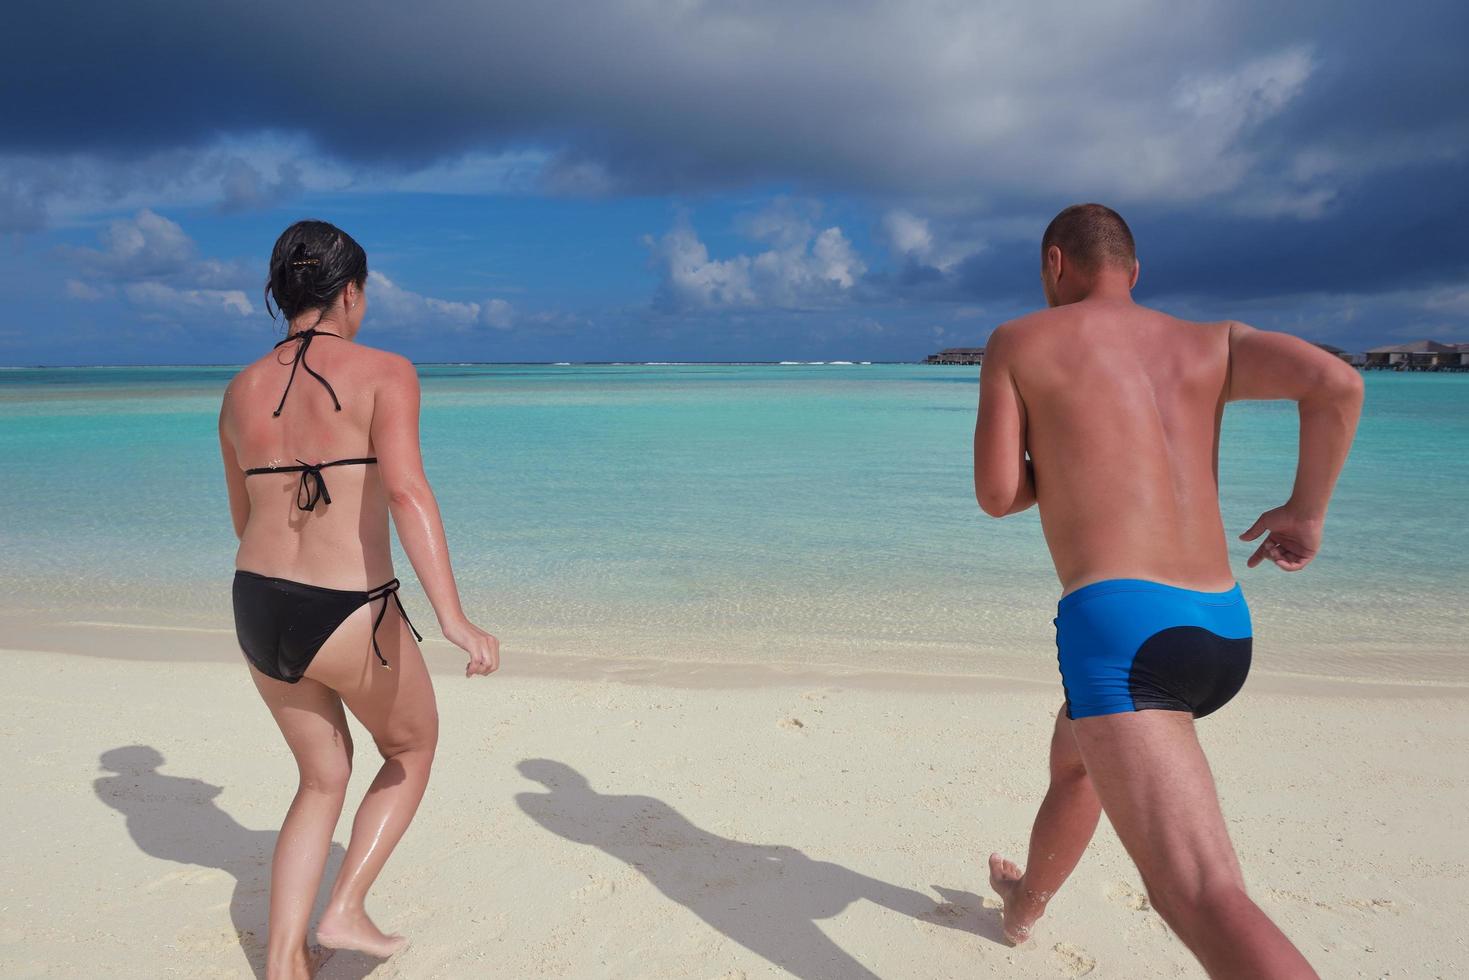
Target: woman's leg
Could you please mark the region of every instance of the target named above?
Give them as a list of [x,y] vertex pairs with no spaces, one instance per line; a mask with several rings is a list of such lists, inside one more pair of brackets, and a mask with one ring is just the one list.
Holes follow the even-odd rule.
[[317,655],[307,673],[338,691],[349,710],[369,730],[384,761],[356,814],[348,849],[317,931],[317,940],[328,947],[356,949],[377,956],[389,956],[406,944],[404,937],[384,934],[371,921],[364,908],[366,895],[412,820],[427,785],[438,736],[437,709],[430,679],[418,648],[395,607],[390,609],[377,638],[392,669],[382,667],[371,650],[371,627],[376,605],[371,603],[351,616]]
[[352,743],[341,701],[333,691],[307,677],[292,685],[271,678],[251,668],[254,681],[284,736],[299,768],[299,786],[278,835],[272,866],[269,902],[267,980],[293,980],[311,976],[315,966],[306,943],[309,920],[331,846],[332,835],[341,812],[352,765]]

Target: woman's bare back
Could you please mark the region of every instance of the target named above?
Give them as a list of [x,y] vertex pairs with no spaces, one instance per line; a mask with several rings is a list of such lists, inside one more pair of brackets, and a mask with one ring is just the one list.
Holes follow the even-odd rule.
[[[376,398],[375,382],[390,355],[328,334],[312,337],[304,365],[291,372],[300,341],[287,342],[242,370],[231,382],[224,396],[220,424],[240,471],[263,467],[294,466],[376,456],[371,434]],[[376,464],[326,467],[320,474],[331,503],[320,498],[309,512],[297,506],[316,494],[315,477],[296,472],[254,474],[243,480],[250,506],[236,559],[236,568],[331,588],[367,590],[393,577],[386,496]],[[326,386],[306,371],[306,366],[327,380],[342,408],[338,411]]]

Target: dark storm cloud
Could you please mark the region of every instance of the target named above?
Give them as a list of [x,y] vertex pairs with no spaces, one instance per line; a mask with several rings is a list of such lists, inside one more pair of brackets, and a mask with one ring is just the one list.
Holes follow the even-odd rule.
[[[1283,216],[1260,218],[1210,210],[1142,205],[1121,208],[1136,237],[1141,265],[1140,296],[1187,295],[1227,301],[1318,293],[1364,293],[1424,289],[1469,280],[1469,257],[1464,224],[1469,211],[1469,162],[1414,168],[1365,180],[1343,194],[1336,207],[1309,221]],[[1038,296],[1040,236],[1053,211],[1070,202],[1057,198],[1047,209],[1036,208],[1026,217],[1005,222],[1006,236],[956,262],[947,272],[908,259],[898,274],[879,278],[884,289],[930,299]],[[974,219],[982,227],[991,217]]]
[[421,2],[198,4],[144,0],[135,4],[32,3],[9,12],[0,50],[0,232],[42,228],[55,201],[83,211],[128,197],[130,208],[208,183],[214,206],[236,210],[276,203],[310,183],[296,158],[235,152],[253,140],[292,146],[305,162],[357,172],[414,172],[468,152],[540,153],[535,186],[550,194],[686,193],[775,182],[812,194],[846,193],[931,219],[937,240],[847,285],[870,262],[841,258],[833,275],[815,250],[771,260],[699,256],[676,230],[661,240],[672,271],[680,255],[694,264],[679,286],[682,306],[802,305],[828,303],[832,281],[849,300],[1033,295],[1036,275],[1030,227],[1072,200],[1101,199],[1121,207],[1138,228],[1148,289],[1231,298],[1336,289],[1389,290],[1463,279],[1469,259],[1455,221],[1466,206],[1469,5],[1450,0],[1403,4],[1116,0],[1093,4],[748,0],[738,4],[677,0],[476,4],[447,0]]
[[0,146],[14,153],[96,152],[122,155],[205,143],[222,133],[304,133],[324,152],[340,159],[412,167],[470,148],[537,145],[559,153],[546,175],[552,187],[664,191],[777,179],[887,193],[993,194],[1065,183],[1134,200],[1180,200],[1232,191],[1288,163],[1256,159],[1255,137],[1275,126],[1333,139],[1351,135],[1362,111],[1407,136],[1426,133],[1443,120],[1422,108],[1466,78],[1457,50],[1466,16],[1456,3],[1436,2],[1372,17],[1366,5],[1193,4],[1124,0],[1092,5],[807,3],[760,0],[733,5],[688,0],[474,5],[453,2],[336,4],[287,1],[205,5],[147,1],[128,5],[33,4],[12,12],[0,45],[0,82],[11,95],[0,106]]

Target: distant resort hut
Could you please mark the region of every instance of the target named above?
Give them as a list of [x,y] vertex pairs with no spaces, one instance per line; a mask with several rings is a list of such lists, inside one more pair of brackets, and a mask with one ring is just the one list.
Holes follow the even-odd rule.
[[965,347],[961,348],[949,348],[927,356],[924,363],[931,364],[956,365],[978,365],[982,363],[984,352],[984,347]]
[[1437,354],[1434,363],[1434,368],[1438,370],[1464,371],[1469,370],[1469,343],[1446,344],[1451,349]]
[[1457,370],[1464,366],[1463,351],[1468,345],[1446,344],[1426,339],[1407,343],[1381,346],[1367,350],[1364,366],[1368,369],[1386,369],[1403,371],[1444,370]]

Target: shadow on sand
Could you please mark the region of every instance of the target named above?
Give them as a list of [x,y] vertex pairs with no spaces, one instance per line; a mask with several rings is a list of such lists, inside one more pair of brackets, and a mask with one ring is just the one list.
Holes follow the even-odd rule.
[[[214,802],[223,789],[200,780],[167,775],[158,771],[165,761],[161,753],[152,747],[135,745],[108,750],[99,757],[102,769],[110,773],[93,781],[97,798],[125,816],[128,832],[141,852],[162,860],[222,870],[236,879],[229,911],[244,957],[257,979],[265,976],[265,943],[268,889],[271,857],[277,835],[275,830],[252,830],[242,826]],[[324,980],[360,980],[370,974],[381,961],[357,953],[336,952],[317,975]],[[332,881],[345,850],[334,842],[324,881]],[[315,910],[318,915],[325,896],[325,888]]]
[[660,892],[682,905],[725,936],[796,977],[876,980],[876,975],[834,944],[815,923],[836,916],[854,901],[862,898],[914,919],[973,933],[996,942],[1004,942],[997,910],[984,909],[978,895],[933,886],[946,901],[936,902],[931,896],[868,877],[833,863],[813,860],[791,846],[753,844],[721,837],[698,827],[665,802],[646,796],[600,794],[574,768],[554,760],[523,760],[517,768],[525,777],[545,785],[550,792],[518,794],[518,806],[546,829],[567,840],[596,847],[641,872]]

